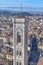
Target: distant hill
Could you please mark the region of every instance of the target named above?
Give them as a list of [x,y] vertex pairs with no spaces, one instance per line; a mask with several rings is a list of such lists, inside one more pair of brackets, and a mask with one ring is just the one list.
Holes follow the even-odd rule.
[[26,16],[30,16],[37,15],[35,16],[39,15],[43,15],[42,13],[34,12],[22,12],[22,14],[19,10],[19,12],[17,11],[15,11],[3,10],[0,9],[0,15],[11,16],[21,16],[19,15]]
[[0,15],[4,15],[11,16],[21,16],[19,15],[26,16],[31,16],[34,15],[27,12],[22,12],[21,14],[21,12],[9,11],[0,11]]

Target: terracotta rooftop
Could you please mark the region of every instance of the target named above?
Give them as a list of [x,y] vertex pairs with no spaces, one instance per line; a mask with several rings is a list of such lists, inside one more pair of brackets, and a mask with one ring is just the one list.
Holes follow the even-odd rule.
[[43,57],[40,57],[38,64],[39,65],[43,65]]
[[15,16],[15,18],[21,18],[21,19],[26,17],[24,16]]

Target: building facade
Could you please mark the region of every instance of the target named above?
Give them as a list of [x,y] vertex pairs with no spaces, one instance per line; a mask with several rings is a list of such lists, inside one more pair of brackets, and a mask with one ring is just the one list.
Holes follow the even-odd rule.
[[27,50],[28,40],[27,36],[28,32],[28,23],[29,21],[27,17],[21,17],[23,16],[19,17],[14,17],[16,18],[12,21],[14,21],[13,28],[13,36],[14,40],[13,38],[14,48],[14,65],[28,65],[28,55]]

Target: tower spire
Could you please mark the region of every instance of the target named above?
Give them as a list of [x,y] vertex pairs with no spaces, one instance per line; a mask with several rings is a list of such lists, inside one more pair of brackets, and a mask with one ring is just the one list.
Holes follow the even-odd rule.
[[21,5],[20,12],[21,10],[20,15],[21,17],[22,13],[22,3],[21,1]]

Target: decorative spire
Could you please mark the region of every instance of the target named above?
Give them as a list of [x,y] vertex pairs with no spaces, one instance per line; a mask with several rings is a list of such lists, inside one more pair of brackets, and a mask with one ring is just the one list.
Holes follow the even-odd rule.
[[21,3],[20,12],[20,16],[22,16],[22,1]]

